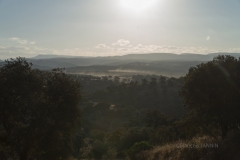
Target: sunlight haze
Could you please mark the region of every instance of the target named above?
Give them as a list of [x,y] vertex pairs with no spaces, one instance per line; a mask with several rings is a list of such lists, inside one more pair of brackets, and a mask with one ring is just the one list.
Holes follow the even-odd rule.
[[41,54],[74,55],[77,56],[104,56],[123,55],[131,53],[193,53],[204,54],[218,52],[232,52],[236,53],[240,52],[240,23],[239,19],[240,11],[240,0],[234,0],[227,1],[221,0],[200,0],[196,1],[188,0],[174,0],[170,1],[164,0],[75,0],[68,1],[62,0],[53,0],[49,1],[45,0],[38,1],[26,0],[0,0],[0,59],[4,59],[19,56],[32,57]]

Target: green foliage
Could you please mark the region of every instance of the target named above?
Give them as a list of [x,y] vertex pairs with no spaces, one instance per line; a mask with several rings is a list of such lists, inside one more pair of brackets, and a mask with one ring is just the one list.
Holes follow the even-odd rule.
[[[188,74],[184,77],[177,78],[152,75],[137,75],[132,77],[132,81],[125,81],[119,82],[122,77],[106,76],[100,77],[85,75],[66,75],[60,69],[56,69],[51,72],[47,72],[31,69],[31,64],[24,59],[20,58],[6,62],[5,66],[1,67],[0,72],[0,156],[3,160],[8,158],[17,159],[67,159],[70,155],[80,159],[122,159],[126,158],[135,159],[196,159],[201,158],[220,159],[224,157],[235,159],[239,142],[239,135],[235,134],[239,129],[240,120],[239,116],[240,96],[240,61],[230,56],[219,56],[212,61],[190,68]],[[222,147],[218,150],[211,152],[205,149],[183,149],[175,148],[179,139],[183,143],[190,143],[218,142]],[[182,107],[182,99],[179,95],[179,88],[188,112],[182,117],[185,111]],[[229,132],[232,137],[219,141],[220,131],[223,137]],[[82,97],[81,89],[79,82],[83,85],[84,96]],[[203,138],[209,135],[215,138]],[[153,145],[161,145],[152,149]],[[81,118],[82,128],[79,128]],[[82,118],[80,112],[80,104],[82,112]],[[204,137],[202,138],[193,138],[197,136]],[[109,108],[112,104],[114,109]]]
[[144,118],[144,122],[148,125],[146,126],[155,128],[165,125],[167,125],[168,121],[167,123],[167,119],[166,116],[161,113],[160,111],[156,110],[151,110],[147,112],[145,117]]
[[114,83],[119,83],[120,79],[120,77],[119,76],[115,76],[114,79]]
[[129,128],[125,134],[121,137],[121,142],[122,148],[130,148],[134,143],[142,141],[146,140],[145,141],[149,139],[148,133],[148,129],[147,128],[143,128],[131,127],[133,128]]
[[[239,114],[237,97],[239,97],[239,60],[229,57],[223,56],[207,63],[204,63],[190,69],[188,75],[185,77],[176,78],[153,75],[139,75],[133,76],[131,83],[125,83],[126,81],[119,83],[114,83],[113,77],[98,79],[92,77],[84,80],[85,88],[89,91],[86,95],[83,105],[83,127],[86,132],[87,137],[93,139],[88,143],[95,148],[95,156],[92,153],[92,157],[98,157],[109,159],[123,159],[128,156],[128,152],[133,145],[142,141],[146,141],[153,145],[161,145],[161,153],[157,155],[154,150],[152,159],[167,159],[173,155],[173,159],[198,159],[212,156],[202,155],[205,153],[211,155],[210,151],[204,149],[200,150],[194,149],[180,149],[170,144],[180,140],[185,143],[195,143],[195,136],[203,137],[209,135],[215,138],[209,138],[209,142],[215,142],[221,133],[221,124],[217,116],[221,115],[222,122],[229,123],[227,129],[231,133],[236,131],[239,124],[239,118],[235,115]],[[181,94],[184,88],[188,96],[193,96],[188,99],[192,104],[196,100],[195,104],[188,105],[186,102],[186,109],[182,108],[182,99],[179,95],[179,91],[183,87]],[[148,159],[151,155],[141,157],[141,153],[145,153],[145,150],[140,152],[132,154],[132,159]],[[114,110],[109,109],[109,105],[116,105]],[[199,138],[196,143],[206,142]],[[116,148],[116,153],[113,149],[108,153],[107,149]],[[225,154],[229,150],[225,148],[222,150]],[[99,142],[98,148],[95,143],[96,139]],[[183,117],[183,113],[187,111],[189,112]],[[225,157],[215,155],[213,157]],[[213,104],[218,101],[217,105]],[[234,110],[236,113],[232,114]],[[97,148],[100,152],[96,151]],[[186,86],[191,88],[185,88]]]
[[154,131],[156,132],[152,132],[152,134],[150,136],[150,143],[154,145],[162,145],[167,143],[172,142],[178,139],[179,138],[177,134],[176,136],[176,132],[174,127],[169,125],[170,126],[164,126],[157,128],[158,129]]
[[108,102],[112,104],[117,104],[122,106],[131,105],[135,109],[156,109],[165,114],[172,116],[181,117],[184,111],[182,105],[182,100],[179,96],[179,90],[181,87],[183,82],[182,78],[177,79],[173,78],[169,78],[161,76],[164,80],[164,86],[160,80],[160,82],[154,77],[149,81],[145,79],[142,79],[142,83],[137,82],[123,83],[108,86],[106,89],[100,90],[96,92],[89,94],[88,99],[94,101]]
[[184,99],[184,102],[192,117],[196,116],[197,124],[202,124],[206,126],[210,123],[217,128],[221,130],[222,138],[226,137],[229,130],[239,127],[240,120],[239,116],[240,112],[240,103],[239,99],[240,95],[240,85],[239,81],[240,75],[240,61],[232,56],[218,56],[211,61],[204,63],[198,65],[189,69],[189,73],[186,75],[184,85],[181,90],[181,94]]
[[21,57],[6,62],[6,64],[0,68],[0,119],[0,131],[1,145],[12,155],[16,154],[20,160],[24,160],[29,158],[48,159],[58,159],[67,158],[72,152],[72,136],[80,125],[81,114],[80,113],[79,102],[81,98],[81,89],[80,84],[72,80],[58,69],[52,72],[47,72],[31,69],[31,64]]
[[153,146],[146,141],[140,141],[142,142],[137,142],[127,151],[128,155],[129,156],[131,160],[137,160],[137,158],[135,156],[142,151],[149,150],[153,148]]
[[91,151],[95,159],[101,159],[104,153],[105,154],[107,151],[108,147],[105,143],[98,140],[96,140],[95,142],[94,140],[92,151]]
[[73,137],[72,144],[73,142],[73,151],[72,155],[75,157],[77,157],[81,155],[82,154],[81,152],[81,148],[85,145],[84,138],[86,137],[86,133],[82,130],[81,129],[77,130],[77,131]]
[[91,137],[95,140],[98,140],[104,142],[104,139],[106,135],[106,133],[102,131],[97,130],[93,130],[92,135]]
[[109,148],[107,151],[107,153],[102,156],[102,160],[113,160],[117,159],[117,150],[113,148]]

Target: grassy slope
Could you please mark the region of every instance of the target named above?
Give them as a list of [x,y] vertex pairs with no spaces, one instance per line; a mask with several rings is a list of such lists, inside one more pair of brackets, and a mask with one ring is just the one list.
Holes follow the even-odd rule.
[[[232,136],[229,138],[224,140],[218,139],[218,140],[211,138],[207,136],[194,138],[188,141],[178,141],[173,143],[167,144],[160,146],[155,146],[154,149],[147,151],[142,152],[137,155],[137,159],[142,160],[196,160],[235,160],[240,159],[239,147],[240,145],[240,134]],[[201,147],[205,144],[211,144],[216,147]],[[195,147],[191,148],[192,143]],[[197,144],[200,147],[196,148]]]

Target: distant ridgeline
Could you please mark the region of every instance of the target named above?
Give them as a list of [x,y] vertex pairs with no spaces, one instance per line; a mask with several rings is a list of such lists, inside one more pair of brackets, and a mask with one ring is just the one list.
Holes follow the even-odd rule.
[[239,58],[240,54],[238,53],[213,53],[205,55],[199,54],[194,54],[186,53],[182,54],[162,53],[151,53],[149,54],[130,54],[122,56],[96,57],[66,56],[68,55],[40,55],[27,59],[27,60],[33,64],[33,68],[37,68],[43,70],[50,70],[54,68],[66,68],[66,73],[73,73],[95,75],[102,76],[102,75],[106,76],[110,75],[119,76],[130,76],[139,74],[141,75],[152,74],[170,76],[179,77],[185,75],[188,71],[189,67],[196,66],[197,64],[211,60],[219,54],[223,55],[231,55]]

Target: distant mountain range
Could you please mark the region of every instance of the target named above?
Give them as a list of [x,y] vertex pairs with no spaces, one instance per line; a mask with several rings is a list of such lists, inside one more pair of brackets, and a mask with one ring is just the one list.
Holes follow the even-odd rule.
[[183,54],[177,55],[179,54],[165,53],[151,53],[149,54],[132,54],[121,56],[98,57],[79,57],[75,56],[55,55],[39,55],[35,57],[28,59],[30,61],[34,64],[41,66],[50,67],[50,68],[63,67],[67,68],[70,67],[84,66],[99,65],[119,65],[134,62],[142,62],[163,61],[202,61],[200,62],[207,61],[214,59],[212,58],[220,54],[226,54],[238,57],[240,53],[213,53],[205,55],[199,54]]
[[62,55],[55,55],[51,54],[47,55],[42,54],[38,55],[34,57],[30,58],[31,59],[44,59],[59,58],[82,58],[85,56],[76,56]]
[[[158,74],[174,76],[180,76],[186,74],[189,68],[198,64],[204,62],[211,60],[215,57],[219,55],[231,55],[236,57],[240,57],[240,53],[213,53],[205,55],[199,54],[183,53],[185,54],[160,53],[152,53],[148,54],[130,54],[122,56],[96,57],[66,56],[68,55],[39,55],[35,57],[29,58],[27,60],[33,63],[33,68],[38,68],[44,70],[50,70],[54,68],[65,68],[68,73],[96,74],[101,75],[120,75],[145,74]],[[5,63],[0,61],[0,65],[1,64]]]
[[236,57],[240,57],[240,53],[226,53],[222,52],[220,53],[212,53],[204,55],[202,54],[197,54],[185,53],[181,54],[165,53],[158,53],[140,54],[131,54],[120,56],[116,56],[100,57],[96,57],[78,56],[60,55],[38,55],[28,59],[37,59],[35,60],[42,59],[63,59],[61,58],[68,59],[84,59],[84,60],[88,59],[93,60],[95,59],[104,60],[102,59],[107,60],[105,59],[111,60],[115,59],[120,60],[118,59],[124,60],[128,59],[135,60],[176,60],[184,60],[184,61],[188,60],[192,61],[193,60],[201,60],[206,61],[210,60],[214,57],[220,54],[221,55],[231,55]]

